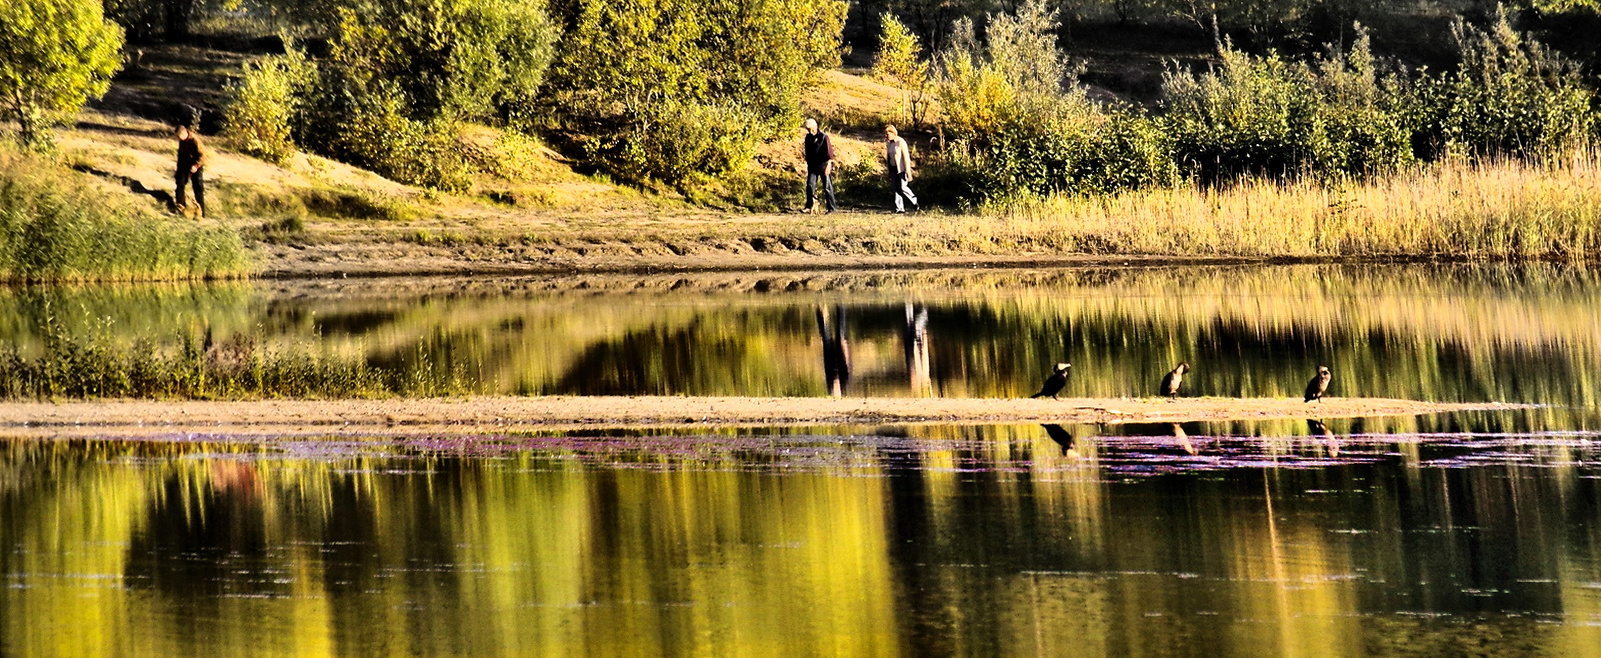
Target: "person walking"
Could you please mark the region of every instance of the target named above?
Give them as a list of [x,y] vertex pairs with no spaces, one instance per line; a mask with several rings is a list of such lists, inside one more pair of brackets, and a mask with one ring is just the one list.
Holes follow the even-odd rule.
[[803,123],[807,134],[803,143],[803,152],[807,167],[805,212],[812,212],[816,195],[817,184],[820,178],[826,201],[827,213],[833,213],[837,208],[834,186],[832,180],[832,171],[834,166],[835,154],[830,136],[821,130],[815,120],[809,118]]
[[899,137],[897,129],[892,124],[885,127],[886,147],[886,172],[894,197],[894,213],[901,214],[905,212],[905,203],[909,202],[913,211],[917,211],[919,207],[917,198],[908,185],[912,179],[912,163],[908,146],[904,139]]
[[206,163],[206,150],[199,139],[186,125],[180,125],[176,130],[178,143],[176,169],[175,174],[176,188],[173,202],[180,212],[186,207],[185,186],[192,181],[195,200],[199,210],[198,217],[204,218],[205,214],[204,181],[204,167]]

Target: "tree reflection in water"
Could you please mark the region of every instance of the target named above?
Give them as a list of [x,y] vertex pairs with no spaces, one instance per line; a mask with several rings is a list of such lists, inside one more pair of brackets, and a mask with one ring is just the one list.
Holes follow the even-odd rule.
[[1188,456],[1167,424],[1136,428],[1062,428],[1074,441],[1042,427],[910,427],[886,433],[561,436],[487,436],[452,442],[401,436],[356,440],[267,439],[252,443],[9,441],[0,453],[0,639],[7,654],[157,654],[356,653],[801,654],[1062,653],[1458,653],[1483,641],[1500,650],[1583,655],[1594,650],[1601,621],[1601,451],[1593,435],[1565,433],[1352,435],[1336,459],[1302,421],[1248,426],[1236,436],[1217,433],[1232,426],[1192,424],[1180,429],[1207,448]]

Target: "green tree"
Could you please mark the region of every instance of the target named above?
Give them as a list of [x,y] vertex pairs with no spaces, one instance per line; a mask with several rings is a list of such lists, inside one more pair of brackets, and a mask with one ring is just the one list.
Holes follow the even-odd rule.
[[892,14],[886,13],[881,16],[881,33],[879,47],[872,68],[873,75],[902,91],[901,108],[902,118],[897,121],[908,122],[915,126],[921,125],[928,105],[926,97],[931,82],[929,64],[921,58],[922,48],[919,38]]
[[38,146],[48,139],[49,125],[75,115],[89,97],[104,95],[110,79],[119,67],[124,34],[119,27],[104,18],[100,0],[5,0],[0,6],[0,119],[18,122],[20,139],[25,145]]
[[1435,91],[1443,101],[1436,104],[1431,129],[1447,147],[1475,154],[1507,154],[1521,156],[1548,156],[1587,137],[1596,118],[1593,110],[1596,93],[1584,85],[1581,67],[1513,27],[1504,7],[1498,7],[1495,22],[1481,30],[1459,19],[1452,26],[1460,58],[1457,68],[1440,82]]
[[362,85],[384,79],[398,86],[409,101],[409,115],[424,119],[443,118],[485,120],[525,111],[532,105],[552,57],[558,33],[543,8],[543,3],[535,0],[334,0],[340,20],[331,43],[329,65]]
[[[520,124],[533,115],[559,33],[539,0],[328,0],[335,22],[327,56],[315,62],[318,73],[310,87],[296,92],[300,98],[284,99],[278,84],[292,81],[291,69],[258,69],[237,92],[263,100],[255,116],[271,115],[286,104],[297,107],[294,142],[340,161],[370,169],[395,180],[442,189],[463,189],[470,186],[472,169],[457,142],[461,121]],[[267,134],[262,155],[284,151],[276,135]],[[238,115],[251,114],[241,105]]]

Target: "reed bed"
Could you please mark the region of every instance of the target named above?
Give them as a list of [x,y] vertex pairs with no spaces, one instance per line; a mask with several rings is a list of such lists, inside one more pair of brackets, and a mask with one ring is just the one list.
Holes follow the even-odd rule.
[[0,282],[71,281],[123,281],[231,278],[248,275],[250,259],[236,231],[214,222],[196,222],[168,217],[102,187],[98,179],[69,169],[41,156],[0,149]]
[[207,337],[185,336],[179,343],[142,340],[126,345],[103,335],[71,336],[59,330],[49,334],[40,353],[28,355],[9,347],[0,352],[0,399],[103,398],[210,399],[313,398],[367,398],[456,395],[473,392],[465,372],[458,369],[439,372],[425,368],[382,368],[355,357],[343,356],[303,345],[280,349],[261,348],[251,337],[240,337],[213,344]]
[[1589,260],[1601,255],[1601,153],[1582,151],[1546,164],[1509,160],[1478,163],[1455,161],[1419,167],[1396,175],[1368,180],[1275,182],[1252,179],[1224,188],[1183,187],[1099,197],[1060,197],[979,209],[978,234],[1012,234],[1015,242],[1054,245],[1066,251],[1186,256],[1359,257]]

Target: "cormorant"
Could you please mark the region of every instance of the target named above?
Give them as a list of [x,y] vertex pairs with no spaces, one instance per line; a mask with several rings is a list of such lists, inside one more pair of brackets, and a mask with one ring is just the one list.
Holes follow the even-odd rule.
[[1037,398],[1049,396],[1056,400],[1058,395],[1065,386],[1066,382],[1066,372],[1071,367],[1071,363],[1057,363],[1054,371],[1044,382],[1039,392],[1031,396],[1031,398]]
[[1304,402],[1310,402],[1314,400],[1321,401],[1327,389],[1331,377],[1331,373],[1328,367],[1319,365],[1318,370],[1318,375],[1311,379],[1307,385],[1304,397]]
[[1175,398],[1182,384],[1184,374],[1190,370],[1190,365],[1186,362],[1181,362],[1175,369],[1165,375],[1161,381],[1159,388],[1160,394],[1170,398]]

